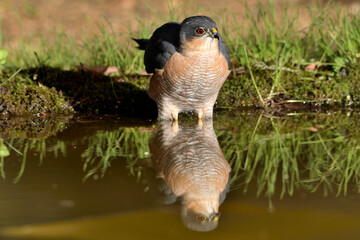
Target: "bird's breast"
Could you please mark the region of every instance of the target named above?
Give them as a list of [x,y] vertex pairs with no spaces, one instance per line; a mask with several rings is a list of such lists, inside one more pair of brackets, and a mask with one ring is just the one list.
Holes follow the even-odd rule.
[[227,61],[216,46],[211,48],[189,49],[181,53],[175,52],[165,65],[162,74],[159,86],[162,92],[180,101],[185,101],[210,98],[208,97],[217,94],[229,73]]
[[190,195],[194,198],[201,198],[214,196],[218,196],[224,189],[228,181],[229,173],[231,169],[222,152],[216,140],[216,136],[214,139],[204,139],[197,136],[193,137],[189,136],[187,137],[190,142],[181,140],[182,139],[179,135],[180,138],[169,150],[166,155],[167,157],[163,159],[159,165],[161,168],[166,182],[177,196],[185,194],[186,195]]

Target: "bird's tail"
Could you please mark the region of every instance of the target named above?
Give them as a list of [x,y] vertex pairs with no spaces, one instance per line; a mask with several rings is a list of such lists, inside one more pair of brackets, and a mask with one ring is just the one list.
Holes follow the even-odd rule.
[[138,39],[132,38],[138,45],[138,49],[142,50],[146,50],[148,44],[150,40],[151,39]]

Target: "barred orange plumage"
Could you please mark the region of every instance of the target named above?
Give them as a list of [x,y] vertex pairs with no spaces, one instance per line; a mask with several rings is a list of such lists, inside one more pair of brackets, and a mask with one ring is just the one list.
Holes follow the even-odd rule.
[[139,48],[145,50],[145,54],[144,61],[148,72],[154,73],[151,79],[148,93],[150,97],[156,101],[158,108],[158,119],[178,119],[178,112],[196,110],[199,119],[205,117],[212,118],[214,105],[219,91],[230,72],[229,67],[230,60],[229,53],[221,36],[217,31],[216,23],[210,18],[203,16],[196,16],[187,18],[181,24],[173,23],[168,23],[157,29],[149,40],[143,39],[136,40],[139,44]]

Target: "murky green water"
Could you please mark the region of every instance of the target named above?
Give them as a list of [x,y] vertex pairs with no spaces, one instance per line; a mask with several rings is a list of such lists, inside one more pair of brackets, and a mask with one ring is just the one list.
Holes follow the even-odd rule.
[[[177,124],[111,118],[92,120],[56,119],[18,119],[0,122],[0,236],[4,239],[248,239],[359,239],[360,228],[360,113],[355,111],[347,112],[338,112],[283,114],[279,116],[256,112],[217,113],[213,122],[206,121],[201,123],[188,119]],[[210,232],[198,232],[189,229],[193,229]]]

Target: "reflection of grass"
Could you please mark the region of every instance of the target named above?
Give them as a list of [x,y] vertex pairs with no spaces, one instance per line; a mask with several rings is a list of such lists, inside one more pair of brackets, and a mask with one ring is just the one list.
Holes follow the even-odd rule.
[[0,174],[2,178],[5,178],[4,163],[4,158],[10,155],[10,153],[7,146],[4,143],[3,139],[0,138]]
[[[245,131],[231,132],[223,130],[217,132],[218,137],[226,158],[233,164],[233,174],[245,192],[251,182],[256,182],[258,196],[263,192],[270,197],[274,195],[277,187],[281,187],[280,196],[282,197],[286,194],[292,195],[296,189],[303,188],[312,192],[317,191],[321,186],[326,196],[329,192],[335,192],[337,195],[348,192],[348,187],[355,183],[360,190],[360,148],[359,135],[345,133],[341,131],[353,131],[351,121],[337,122],[341,126],[321,126],[325,129],[311,129],[307,127],[297,125],[289,121],[271,117],[261,121],[259,125],[254,126],[254,131]],[[265,124],[267,129],[265,133],[259,133],[256,128]]]
[[148,158],[149,156],[149,151],[148,142],[152,132],[144,131],[137,128],[122,128],[118,130],[106,132],[99,132],[94,136],[87,139],[87,148],[81,155],[85,160],[83,169],[86,172],[85,179],[99,172],[103,176],[111,165],[111,162],[116,159],[125,158],[131,174],[140,177],[141,173],[140,169],[136,165],[139,159]]
[[[215,121],[216,134],[225,157],[230,163],[232,167],[232,178],[231,183],[233,188],[240,188],[248,193],[250,187],[254,187],[258,195],[273,196],[278,193],[280,197],[295,194],[297,190],[302,189],[310,192],[323,191],[325,195],[332,194],[339,195],[354,191],[360,192],[360,133],[358,129],[358,121],[355,115],[347,117],[342,114],[321,114],[278,117],[263,115],[245,115],[231,117],[220,114]],[[21,156],[19,170],[14,181],[19,182],[25,170],[28,156],[30,151],[38,152],[39,164],[52,152],[56,158],[60,153],[65,157],[70,146],[84,146],[81,156],[83,160],[84,179],[97,176],[103,177],[115,161],[125,161],[130,173],[140,179],[143,169],[138,160],[149,158],[148,142],[153,133],[153,128],[131,127],[122,127],[115,130],[107,131],[98,131],[93,135],[87,136],[78,140],[65,141],[52,138],[51,143],[47,140],[25,139],[18,139],[0,140],[0,170],[3,177],[5,177],[8,153]],[[354,185],[358,189],[353,189]]]
[[[47,145],[47,141],[44,139],[30,139],[32,140],[24,139],[18,139],[16,140],[11,140],[7,143],[10,148],[18,155],[22,156],[21,162],[17,176],[13,179],[14,183],[16,183],[20,181],[25,171],[26,165],[27,160],[29,151],[36,152],[39,160],[39,165],[41,166],[46,156],[46,152],[54,152],[56,158],[59,150],[65,155],[64,142],[59,140],[53,145],[51,147]],[[13,146],[17,146],[16,148]]]
[[[337,194],[348,192],[348,187],[355,183],[360,190],[360,161],[359,156],[360,150],[359,135],[341,133],[346,130],[351,130],[356,123],[353,119],[342,122],[340,114],[333,119],[320,116],[316,121],[310,121],[305,117],[280,118],[260,116],[256,121],[247,119],[235,118],[242,126],[230,123],[231,129],[224,129],[216,132],[225,157],[232,166],[232,186],[236,188],[241,187],[245,193],[252,182],[256,183],[258,196],[264,192],[266,196],[270,197],[277,193],[282,197],[287,194],[292,195],[298,189],[305,189],[313,192],[322,187],[325,195],[330,191]],[[103,176],[115,158],[125,158],[131,174],[141,177],[142,170],[137,160],[149,157],[148,141],[152,133],[142,131],[136,128],[124,128],[117,131],[105,132],[98,132],[95,138],[89,139],[88,148],[81,156],[85,159],[84,168],[86,172],[86,178],[98,172]]]
[[36,151],[39,155],[39,160],[41,164],[45,156],[46,150],[46,140],[44,139],[39,140],[33,139],[34,140],[22,139],[11,139],[7,141],[0,138],[0,162],[1,160],[0,166],[1,176],[5,179],[5,157],[9,157],[12,150],[16,155],[20,155],[22,158],[18,173],[14,179],[14,183],[19,182],[24,173],[26,165],[27,157],[29,150]]
[[349,139],[338,133],[316,133],[311,141],[307,143],[301,143],[309,146],[312,161],[308,163],[306,167],[309,172],[309,177],[307,180],[307,187],[313,191],[316,191],[322,184],[324,189],[325,194],[333,190],[334,183],[338,184],[337,194],[344,193],[345,195],[348,191],[348,184],[354,181],[356,182],[358,189],[360,189],[360,183],[359,179],[360,175],[360,145],[358,141],[359,140]]
[[113,131],[99,131],[95,134],[84,138],[85,139],[66,142],[62,140],[51,141],[50,145],[46,139],[22,139],[14,138],[6,140],[0,139],[0,175],[5,179],[5,171],[7,162],[5,158],[13,154],[21,157],[18,173],[14,179],[14,183],[19,182],[25,171],[29,151],[36,152],[39,160],[39,165],[41,165],[47,153],[53,153],[56,159],[59,155],[66,156],[67,152],[67,147],[82,144],[86,144],[86,150],[80,155],[84,160],[83,170],[85,171],[85,175],[84,180],[93,175],[99,174],[102,178],[110,166],[113,160],[121,159],[126,161],[131,175],[136,175],[139,179],[141,175],[141,168],[137,164],[139,159],[149,158],[149,153],[148,142],[152,132],[151,128],[150,130],[139,128],[121,128]]

